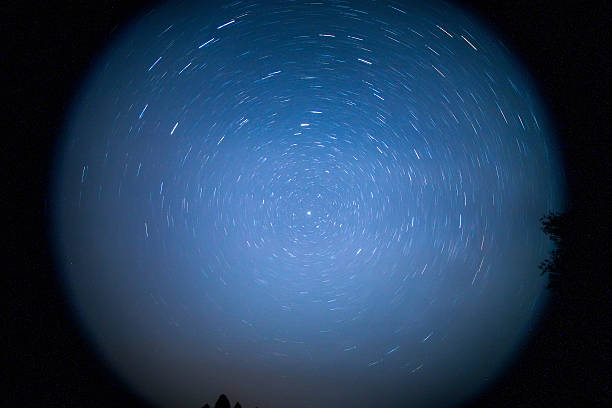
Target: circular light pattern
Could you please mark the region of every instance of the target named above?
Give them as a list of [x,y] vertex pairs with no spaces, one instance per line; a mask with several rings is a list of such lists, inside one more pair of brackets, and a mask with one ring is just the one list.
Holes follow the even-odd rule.
[[56,234],[67,285],[83,327],[122,380],[146,398],[161,405],[193,407],[224,392],[247,405],[307,407],[342,406],[438,406],[466,401],[504,368],[532,324],[544,283],[536,268],[548,248],[537,218],[561,204],[560,177],[546,119],[528,79],[498,39],[451,5],[362,1],[238,1],[230,3],[179,3],[155,9],[125,31],[100,60],[68,120],[65,140],[58,149],[55,198]]

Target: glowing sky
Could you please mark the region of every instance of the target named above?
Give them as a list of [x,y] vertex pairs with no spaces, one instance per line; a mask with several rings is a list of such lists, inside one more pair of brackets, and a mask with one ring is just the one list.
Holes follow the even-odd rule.
[[528,330],[539,307],[545,283],[536,266],[547,255],[547,239],[539,230],[539,216],[561,205],[560,174],[550,125],[529,79],[499,40],[477,21],[445,3],[316,1],[176,2],[149,12],[126,28],[100,57],[67,119],[66,137],[58,147],[54,208],[57,241],[67,288],[83,328],[122,381],[146,398],[161,405],[196,407],[224,392],[248,407],[373,407],[373,401],[384,401],[391,407],[448,405],[477,393],[505,367]]

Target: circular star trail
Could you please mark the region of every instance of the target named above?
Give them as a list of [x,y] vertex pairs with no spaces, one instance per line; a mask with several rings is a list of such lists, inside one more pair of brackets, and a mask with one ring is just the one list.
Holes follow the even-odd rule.
[[224,392],[246,405],[263,407],[390,406],[448,406],[475,395],[511,361],[541,306],[544,281],[536,269],[549,247],[539,228],[539,217],[562,204],[561,178],[550,125],[527,74],[495,35],[470,16],[445,3],[235,1],[183,3],[156,8],[125,29],[99,59],[67,119],[65,140],[58,146],[55,177],[55,230],[66,288],[83,329],[120,379],[146,399],[162,406],[198,406]]

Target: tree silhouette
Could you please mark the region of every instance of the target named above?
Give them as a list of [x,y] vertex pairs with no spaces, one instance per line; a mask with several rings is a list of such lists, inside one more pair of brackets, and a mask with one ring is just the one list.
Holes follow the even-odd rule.
[[608,220],[612,219],[603,215],[610,213],[607,202],[592,199],[571,207],[564,213],[551,213],[541,218],[542,231],[548,235],[554,246],[549,258],[540,263],[540,269],[549,279],[548,286],[553,296],[551,305],[547,310],[546,325],[539,336],[540,350],[557,370],[549,373],[548,380],[558,390],[581,390],[573,396],[556,396],[562,404],[577,403],[584,397],[608,407],[612,397],[612,393],[601,391],[609,388],[610,374],[608,364],[612,347],[610,328],[612,305],[612,291],[610,262],[612,255],[610,240],[612,236]]
[[545,216],[541,217],[542,231],[547,234],[554,244],[554,248],[551,253],[550,258],[546,259],[540,264],[540,268],[543,274],[548,274],[549,278],[548,289],[558,289],[560,285],[560,277],[568,275],[562,273],[562,269],[566,269],[564,263],[561,262],[561,255],[567,247],[567,230],[568,218],[567,214],[561,214],[552,212]]
[[215,405],[215,408],[231,408],[231,406],[229,400],[225,394],[221,394],[218,399]]
[[540,264],[541,274],[547,274],[549,278],[548,286],[562,303],[575,303],[582,304],[605,301],[610,298],[610,274],[608,270],[612,247],[609,243],[610,237],[610,232],[604,220],[598,218],[597,212],[592,209],[580,209],[572,208],[564,213],[551,213],[541,218],[542,230],[547,234],[554,244],[550,257]]

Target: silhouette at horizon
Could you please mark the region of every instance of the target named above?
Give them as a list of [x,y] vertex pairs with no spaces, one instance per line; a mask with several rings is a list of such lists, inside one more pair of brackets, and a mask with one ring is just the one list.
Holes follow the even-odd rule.
[[[214,406],[214,408],[231,408],[231,404],[228,398],[225,394],[221,394],[217,400]],[[242,408],[242,405],[238,402],[236,402],[233,408]],[[201,407],[204,408],[210,408],[210,404],[206,403]],[[257,408],[259,407],[254,407]]]
[[229,400],[225,394],[221,394],[218,399],[215,405],[215,408],[231,408],[231,405]]

